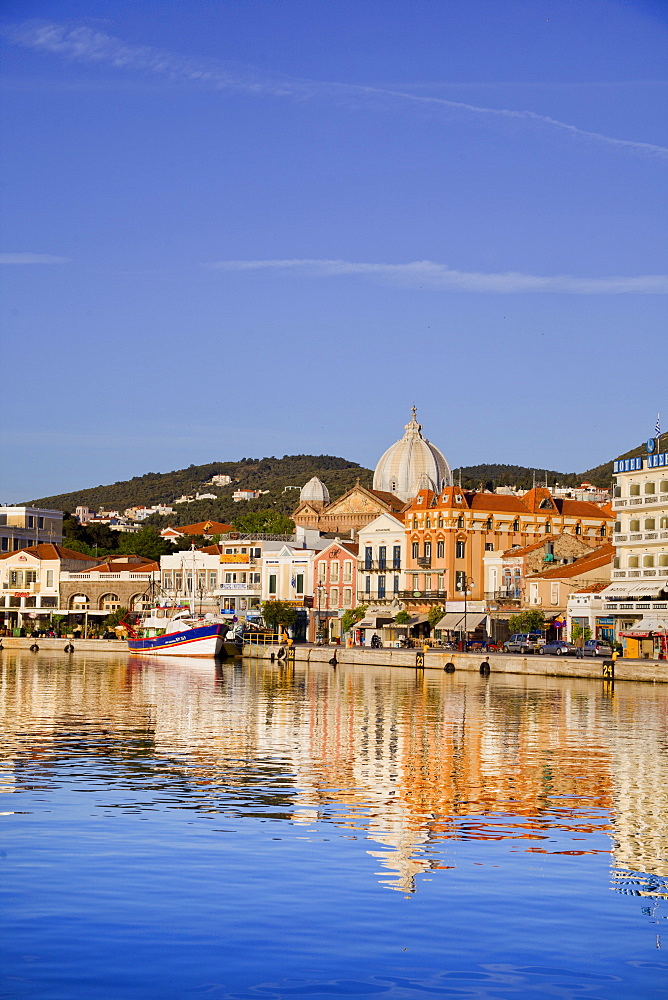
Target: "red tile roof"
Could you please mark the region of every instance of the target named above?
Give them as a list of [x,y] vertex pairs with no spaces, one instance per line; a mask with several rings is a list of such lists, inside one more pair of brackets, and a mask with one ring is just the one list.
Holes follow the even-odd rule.
[[51,543],[40,543],[40,544],[23,548],[14,552],[4,553],[0,556],[3,559],[8,559],[21,553],[28,553],[39,559],[48,560],[52,560],[56,559],[67,560],[76,559],[90,562],[94,562],[95,558],[80,552],[73,550]]
[[189,535],[194,536],[206,534],[224,534],[233,530],[232,525],[210,520],[208,520],[188,525],[183,525],[172,529],[184,535]]
[[527,579],[554,579],[571,578],[611,564],[615,554],[615,549],[612,544],[608,543],[593,551],[578,558],[574,562],[553,567],[547,570],[532,575]]
[[115,560],[94,565],[90,569],[91,572],[109,573],[117,573],[126,571],[145,574],[159,571],[159,563],[148,560],[140,563],[127,561]]
[[589,593],[594,593],[602,591],[610,585],[610,581],[605,581],[601,582],[595,582],[572,593],[578,594]]

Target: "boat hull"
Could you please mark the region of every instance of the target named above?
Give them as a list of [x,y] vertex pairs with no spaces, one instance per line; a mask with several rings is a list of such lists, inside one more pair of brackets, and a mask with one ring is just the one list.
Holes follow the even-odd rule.
[[143,639],[127,639],[129,651],[155,655],[167,655],[171,656],[180,655],[191,657],[201,657],[214,658],[224,653],[224,635],[227,631],[227,625],[214,624]]

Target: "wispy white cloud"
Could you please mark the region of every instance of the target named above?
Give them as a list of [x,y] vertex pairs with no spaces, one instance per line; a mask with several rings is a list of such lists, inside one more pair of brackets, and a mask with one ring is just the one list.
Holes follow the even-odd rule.
[[432,261],[415,261],[402,264],[376,263],[321,259],[269,259],[265,260],[230,260],[208,263],[207,268],[223,271],[285,270],[309,275],[330,277],[347,276],[359,276],[378,279],[400,285],[448,291],[452,290],[495,293],[562,293],[615,294],[625,293],[668,294],[668,275],[615,276],[596,278],[583,278],[567,275],[543,276],[512,272],[492,273],[460,271]]
[[31,264],[62,264],[71,262],[70,258],[45,254],[41,254],[18,252],[5,252],[0,254],[0,264],[20,265]]
[[657,157],[668,157],[668,148],[657,144],[618,138],[582,128],[529,110],[489,107],[396,89],[318,81],[274,74],[260,73],[246,67],[187,58],[149,46],[129,44],[109,34],[83,26],[71,28],[60,24],[29,21],[2,28],[3,34],[16,44],[38,51],[52,53],[80,62],[103,64],[126,71],[143,73],[174,81],[180,81],[222,91],[232,91],[298,100],[325,99],[347,104],[374,103],[421,106],[451,116],[459,115],[485,120],[501,119],[508,122],[558,130],[576,138]]

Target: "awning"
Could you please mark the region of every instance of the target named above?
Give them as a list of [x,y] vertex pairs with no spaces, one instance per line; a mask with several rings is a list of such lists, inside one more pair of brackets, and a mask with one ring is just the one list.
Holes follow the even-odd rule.
[[623,637],[642,638],[648,637],[652,634],[664,636],[668,634],[668,622],[657,618],[643,618],[630,628],[620,632],[619,635]]
[[468,613],[465,616],[463,612],[449,612],[440,621],[436,623],[435,628],[443,630],[460,631],[464,630],[464,618],[466,618],[466,629],[468,632],[473,631],[486,619],[487,615],[474,612]]
[[410,621],[407,623],[409,627],[415,626],[423,623],[428,621],[428,614],[424,613],[420,613],[415,615],[411,617]]
[[387,615],[376,615],[364,619],[354,625],[353,628],[371,628],[376,629],[387,624],[392,624],[392,618]]
[[640,597],[656,598],[664,589],[668,589],[668,581],[657,579],[650,579],[641,581],[635,580],[619,581],[612,584],[599,593],[604,600],[617,600],[632,599]]

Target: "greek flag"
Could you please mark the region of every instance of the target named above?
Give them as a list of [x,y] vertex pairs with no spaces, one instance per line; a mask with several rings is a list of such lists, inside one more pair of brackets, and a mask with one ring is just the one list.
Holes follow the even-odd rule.
[[296,586],[296,578],[294,574],[291,579],[291,584],[294,589]]
[[661,433],[660,426],[660,413],[658,413],[655,428],[655,433],[656,437],[660,437]]

